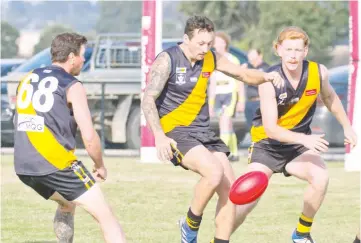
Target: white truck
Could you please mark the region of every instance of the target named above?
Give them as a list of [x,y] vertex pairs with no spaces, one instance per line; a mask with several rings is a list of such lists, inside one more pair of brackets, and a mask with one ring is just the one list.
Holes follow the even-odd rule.
[[[141,83],[140,61],[141,56],[140,35],[134,34],[104,34],[97,36],[95,43],[89,43],[86,49],[85,57],[86,61],[82,71],[77,78],[82,81],[87,91],[89,105],[95,126],[101,135],[102,139],[106,146],[116,143],[125,144],[125,147],[131,149],[138,149],[140,146],[140,99]],[[16,88],[20,79],[27,73],[36,68],[51,65],[50,50],[49,48],[37,54],[6,76],[2,77],[1,82],[7,82],[9,101],[12,107],[15,107]]]

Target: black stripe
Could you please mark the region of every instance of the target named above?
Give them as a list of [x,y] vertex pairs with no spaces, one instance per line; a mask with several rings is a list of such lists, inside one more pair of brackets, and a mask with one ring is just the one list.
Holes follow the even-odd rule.
[[320,93],[322,89],[322,77],[321,68],[319,63],[317,63],[318,67],[319,78],[320,84]]
[[305,221],[301,218],[300,217],[299,221],[303,226],[310,227],[312,226],[312,222],[309,222]]

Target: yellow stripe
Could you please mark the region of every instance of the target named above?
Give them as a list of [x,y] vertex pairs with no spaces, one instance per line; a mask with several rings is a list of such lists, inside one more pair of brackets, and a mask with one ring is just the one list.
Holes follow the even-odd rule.
[[[73,151],[67,151],[56,139],[50,130],[44,125],[44,132],[35,132],[27,131],[26,133],[30,142],[39,154],[43,156],[47,161],[57,168],[61,170],[66,168],[74,161],[78,159],[73,153]],[[22,114],[37,115],[37,114],[31,103],[27,108],[23,109],[16,107],[18,114]],[[26,76],[21,82],[19,86],[19,90],[20,90],[25,81],[28,76]],[[22,100],[27,96],[25,91]],[[26,83],[28,84],[30,81],[29,79]]]
[[298,222],[297,230],[298,232],[303,233],[309,233],[311,229],[311,227],[308,227],[303,225],[299,223]]
[[192,225],[198,223],[194,221],[187,217],[186,220],[189,227],[195,229],[199,228],[199,226],[194,226]]
[[84,178],[87,178],[88,177],[90,182],[91,182],[93,186],[94,184],[94,183],[91,179],[85,172],[81,166],[80,165],[80,169],[82,173],[84,176]]
[[305,221],[311,223],[313,222],[313,219],[308,217],[303,214],[302,213],[300,218]]
[[[81,181],[84,181],[84,179],[80,173],[79,173],[75,170],[73,170],[76,175],[78,176]],[[88,189],[91,187],[87,184],[89,183],[84,183],[86,188]]]
[[205,104],[206,100],[208,81],[209,77],[203,77],[202,73],[207,72],[212,73],[214,69],[214,58],[211,50],[205,55],[202,70],[198,79],[197,83],[191,93],[183,103],[178,107],[160,119],[160,122],[165,133],[172,131],[175,127],[180,126],[188,126],[195,120],[203,105]]
[[[282,127],[290,130],[300,123],[304,117],[308,114],[309,110],[315,102],[320,91],[320,84],[321,80],[319,78],[319,72],[317,63],[313,62],[309,62],[308,75],[307,83],[304,92],[301,97],[299,101],[285,114],[278,119],[277,124]],[[251,129],[252,142],[257,142],[264,139],[268,137],[263,126],[255,127],[253,126]],[[317,90],[315,95],[306,96],[306,91],[314,89]]]
[[250,147],[248,149],[248,164],[250,164],[251,163],[252,155],[254,148],[254,143],[252,143]]

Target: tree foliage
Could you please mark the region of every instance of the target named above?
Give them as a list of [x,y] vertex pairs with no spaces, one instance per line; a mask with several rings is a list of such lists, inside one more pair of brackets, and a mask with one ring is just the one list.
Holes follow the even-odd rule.
[[327,64],[330,59],[329,52],[333,45],[338,41],[347,38],[348,34],[348,2],[337,2],[315,1],[311,2],[295,1],[279,2],[261,1],[247,2],[249,1],[231,2],[209,1],[207,2],[183,2],[180,9],[187,15],[191,16],[195,14],[208,16],[215,24],[217,30],[221,30],[226,32],[232,36],[233,42],[240,48],[246,51],[251,47],[258,48],[264,51],[264,55],[266,60],[273,63],[277,60],[272,47],[273,43],[281,29],[287,26],[298,26],[304,29],[308,34],[311,40],[311,44],[308,58],[315,61]]
[[1,24],[1,58],[11,58],[16,57],[16,56],[18,52],[18,46],[16,43],[16,41],[20,35],[18,30],[7,22],[2,21]]
[[54,39],[56,35],[66,32],[72,32],[74,31],[70,28],[62,25],[56,24],[48,26],[44,29],[43,30],[40,36],[40,38],[39,42],[35,45],[34,50],[34,54],[35,54],[42,50],[51,46],[51,43],[53,39]]

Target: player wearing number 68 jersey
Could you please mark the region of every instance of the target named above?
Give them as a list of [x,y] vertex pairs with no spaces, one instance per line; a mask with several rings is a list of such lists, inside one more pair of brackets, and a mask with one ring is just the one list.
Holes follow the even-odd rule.
[[[93,216],[100,224],[106,242],[125,243],[125,237],[120,226],[107,203],[96,181],[106,180],[107,172],[103,162],[99,137],[93,127],[85,90],[83,86],[74,76],[78,75],[84,64],[85,45],[87,41],[85,37],[74,33],[64,33],[55,37],[51,45],[52,65],[47,67],[35,69],[26,76],[19,84],[17,91],[16,111],[14,120],[15,130],[15,144],[14,157],[15,171],[22,182],[32,188],[45,199],[51,199],[59,204],[54,220],[54,230],[59,242],[73,242],[74,230],[74,221],[73,217],[76,205],[81,206]],[[74,154],[76,142],[75,138],[78,125],[79,127],[86,150],[94,162],[93,174],[90,173]]]

